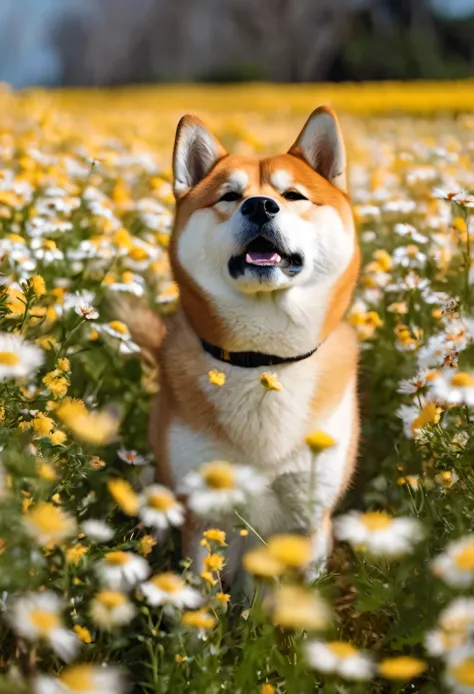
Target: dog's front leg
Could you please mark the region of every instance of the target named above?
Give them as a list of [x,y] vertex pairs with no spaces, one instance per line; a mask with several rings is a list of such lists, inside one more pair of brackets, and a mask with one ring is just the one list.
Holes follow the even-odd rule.
[[332,549],[332,533],[331,510],[324,505],[312,473],[304,472],[287,473],[278,477],[273,484],[273,488],[282,506],[285,532],[293,532],[306,535],[312,540],[312,557],[306,573],[308,582],[313,581],[324,573],[329,555]]

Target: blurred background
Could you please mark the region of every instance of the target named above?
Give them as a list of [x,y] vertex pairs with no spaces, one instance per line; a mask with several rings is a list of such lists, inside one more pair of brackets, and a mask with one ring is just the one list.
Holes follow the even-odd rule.
[[284,82],[347,81],[393,79],[443,79],[471,77],[474,73],[474,0],[0,0],[0,79],[17,87],[37,85],[78,86],[168,82],[232,82],[254,80]]

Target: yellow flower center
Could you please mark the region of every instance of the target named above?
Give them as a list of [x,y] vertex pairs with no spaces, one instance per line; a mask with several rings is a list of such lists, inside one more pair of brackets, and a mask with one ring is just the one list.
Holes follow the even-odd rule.
[[382,676],[388,679],[409,679],[417,676],[426,670],[427,666],[425,662],[409,656],[403,656],[399,657],[382,660],[379,666],[379,671]]
[[457,665],[450,668],[450,672],[454,679],[460,684],[467,686],[474,687],[474,658],[465,658]]
[[186,625],[204,629],[210,629],[215,625],[216,621],[214,617],[206,612],[202,610],[198,610],[193,612],[187,612],[183,615],[182,619],[182,623]]
[[20,362],[20,358],[15,353],[7,351],[0,351],[0,364],[6,366],[17,366]]
[[287,569],[286,565],[271,554],[267,547],[260,547],[245,554],[243,558],[243,564],[245,569],[252,574],[263,578],[267,578],[279,576]]
[[310,539],[302,536],[286,534],[272,537],[268,543],[268,550],[273,557],[291,567],[302,567],[310,562],[312,550]]
[[105,560],[108,564],[116,566],[122,566],[128,563],[130,559],[129,555],[125,552],[121,551],[109,552],[105,557]]
[[217,461],[203,466],[202,471],[203,478],[208,486],[212,489],[220,490],[223,489],[232,489],[236,487],[235,471],[229,463]]
[[474,387],[474,376],[471,375],[465,372],[460,372],[456,374],[451,378],[451,385],[455,387]]
[[329,612],[327,606],[318,595],[300,586],[283,585],[275,592],[275,604],[273,616],[273,621],[277,625],[287,629],[306,629],[308,630],[325,628],[329,619]]
[[92,690],[94,686],[93,668],[88,665],[74,665],[63,671],[59,678],[60,682],[70,691],[80,693],[86,693]]
[[374,511],[376,512],[369,512],[361,515],[360,520],[365,527],[371,532],[375,531],[382,530],[390,526],[393,520],[389,515],[384,512]]
[[58,628],[60,626],[60,622],[56,614],[45,610],[38,609],[30,611],[29,617],[31,622],[36,628],[41,635],[46,635],[54,629]]
[[185,583],[180,577],[175,574],[171,572],[165,572],[155,576],[151,579],[153,584],[159,589],[167,593],[173,594],[180,591],[184,587]]
[[60,533],[66,528],[67,520],[62,511],[51,503],[44,502],[39,504],[25,515],[27,520],[37,528],[41,532],[49,534]]
[[474,543],[472,543],[463,548],[454,558],[454,562],[457,568],[463,571],[474,571]]
[[97,596],[97,600],[105,607],[110,610],[126,603],[127,599],[125,595],[118,591],[109,591],[105,590],[100,592]]
[[127,335],[129,332],[128,328],[125,323],[115,320],[117,321],[110,321],[109,325],[114,331],[124,335]]
[[172,508],[175,504],[174,496],[170,493],[160,492],[162,493],[150,494],[147,499],[148,506],[155,510],[165,512]]
[[358,653],[358,650],[348,643],[339,641],[333,641],[326,644],[329,649],[340,659],[345,659],[350,657]]

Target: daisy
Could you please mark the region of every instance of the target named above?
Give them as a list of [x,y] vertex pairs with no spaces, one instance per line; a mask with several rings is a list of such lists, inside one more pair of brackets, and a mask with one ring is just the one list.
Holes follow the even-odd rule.
[[96,564],[96,568],[101,581],[113,590],[126,590],[134,588],[138,582],[145,580],[149,576],[150,570],[149,566],[145,559],[131,552],[119,551],[115,551],[107,553],[101,561]]
[[455,405],[465,404],[469,406],[474,406],[474,376],[465,372],[460,372],[453,369],[443,369],[438,376],[429,383],[431,393],[434,400],[444,402]]
[[428,278],[423,278],[415,272],[410,271],[406,276],[395,283],[386,287],[387,291],[411,291],[417,289],[421,291],[429,287],[430,284]]
[[448,656],[447,667],[445,673],[445,681],[450,691],[459,694],[474,694],[474,646],[470,644],[455,650]]
[[466,644],[468,638],[474,634],[474,598],[459,598],[452,601],[448,607],[443,610],[439,616],[438,621],[437,628],[427,633],[425,639],[426,650],[433,656],[442,656]]
[[34,694],[124,694],[126,687],[125,681],[119,671],[108,666],[99,666],[88,664],[77,664],[64,669],[58,678],[46,676],[39,676],[36,680],[34,686]]
[[395,414],[403,421],[405,437],[409,438],[419,438],[420,434],[425,427],[438,423],[441,415],[441,408],[437,407],[435,403],[426,401],[421,398],[422,408],[415,406],[409,406],[403,405],[398,408]]
[[197,514],[204,516],[210,512],[224,512],[244,503],[248,496],[261,494],[266,485],[264,478],[249,466],[235,466],[225,461],[214,461],[203,465],[198,470],[188,473],[182,483],[181,491],[188,496],[188,507]]
[[403,237],[406,237],[415,243],[419,243],[423,244],[428,242],[428,237],[420,233],[410,224],[397,223],[399,224],[395,224],[394,229],[395,233]]
[[101,325],[100,328],[103,331],[113,337],[120,340],[126,340],[130,339],[130,333],[128,328],[126,324],[121,321],[115,320],[109,323]]
[[422,253],[416,245],[410,244],[412,245],[403,246],[396,248],[393,253],[393,258],[395,265],[403,267],[421,269],[425,267],[427,259],[426,254]]
[[146,527],[154,527],[160,529],[164,529],[171,525],[178,526],[182,524],[184,520],[184,507],[176,499],[175,495],[167,488],[157,484],[154,484],[147,487],[141,495],[140,500],[141,505],[139,514],[143,522]]
[[74,657],[78,647],[78,641],[74,633],[64,628],[60,614],[63,606],[59,597],[51,591],[47,590],[40,593],[26,595],[16,600],[11,609],[9,616],[9,620],[14,631],[20,636],[31,642],[40,641],[46,641],[63,660],[67,661]]
[[81,525],[82,530],[87,537],[91,540],[100,543],[109,541],[114,537],[115,532],[108,524],[101,520],[93,519],[88,519],[90,520],[83,521]]
[[203,602],[203,598],[198,591],[187,585],[183,579],[178,575],[171,572],[165,572],[154,576],[147,582],[141,584],[140,590],[148,604],[152,606],[157,606],[165,604],[170,604],[180,609],[186,608],[190,609],[194,609],[200,606]]
[[146,465],[148,461],[147,461],[145,457],[139,454],[134,450],[128,450],[122,447],[117,453],[118,457],[125,462],[130,465],[139,466]]
[[44,360],[44,356],[42,350],[30,343],[21,339],[19,336],[8,333],[0,333],[0,381],[4,379],[11,379],[24,378],[33,374],[40,368]]
[[384,512],[372,512],[362,513],[353,511],[336,519],[335,524],[335,535],[340,540],[349,542],[355,549],[362,548],[371,554],[389,557],[396,557],[410,552],[415,544],[423,538],[423,532],[420,522],[414,518],[404,517],[394,518]]
[[84,290],[83,291],[79,291],[74,294],[66,293],[64,296],[63,306],[65,311],[74,310],[81,306],[91,306],[95,299],[95,295],[92,291]]
[[23,524],[27,533],[40,545],[57,545],[76,533],[76,524],[75,520],[61,509],[53,504],[48,502],[40,502],[27,510],[23,517]]
[[82,301],[74,309],[77,314],[83,318],[87,320],[94,320],[98,318],[99,314],[97,310],[90,304],[86,302]]
[[127,624],[135,617],[136,610],[125,594],[119,591],[107,590],[101,590],[92,601],[90,609],[91,616],[95,624],[99,627],[107,630]]
[[448,544],[444,552],[436,557],[432,564],[432,571],[449,585],[456,588],[466,588],[474,584],[474,535],[470,534]]
[[399,382],[398,387],[396,391],[402,394],[412,395],[418,392],[425,386],[427,381],[427,377],[431,372],[424,370],[419,372],[416,376],[410,379],[405,379]]
[[364,654],[349,643],[338,641],[331,642],[313,641],[306,644],[306,657],[311,667],[321,672],[332,674],[337,674],[345,679],[356,680],[363,680],[372,678],[374,670],[373,661],[369,655]]

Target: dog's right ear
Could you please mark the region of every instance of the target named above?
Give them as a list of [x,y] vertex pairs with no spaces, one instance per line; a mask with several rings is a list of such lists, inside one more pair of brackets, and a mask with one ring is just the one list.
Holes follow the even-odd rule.
[[218,161],[228,153],[198,117],[191,115],[185,115],[180,120],[177,129],[173,155],[173,173],[174,177],[173,188],[176,200],[183,196],[201,180],[205,177]]

